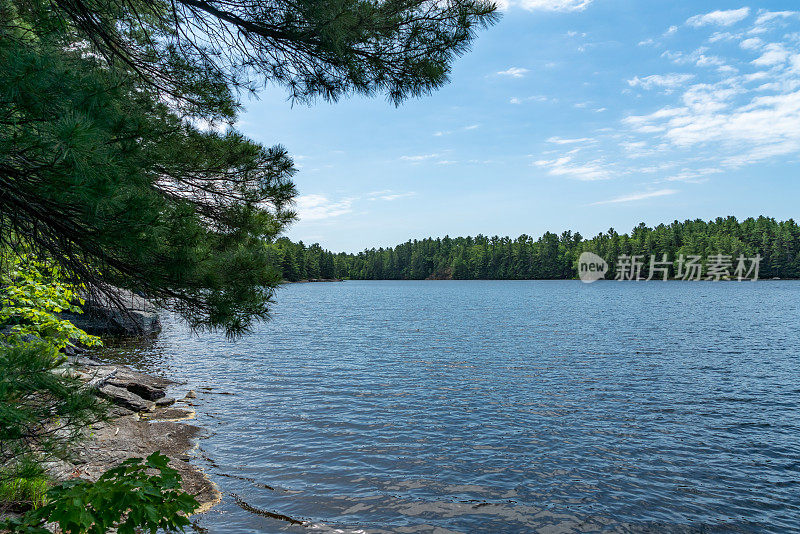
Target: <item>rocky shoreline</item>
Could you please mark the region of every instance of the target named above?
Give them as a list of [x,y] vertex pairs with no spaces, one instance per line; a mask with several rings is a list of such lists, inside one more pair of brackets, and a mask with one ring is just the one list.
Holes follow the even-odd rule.
[[[64,350],[66,361],[55,371],[80,379],[101,398],[109,404],[108,417],[85,430],[85,436],[67,458],[44,464],[46,471],[55,483],[77,478],[95,481],[105,472],[129,458],[144,458],[157,451],[169,457],[171,466],[181,474],[183,490],[195,496],[200,505],[194,514],[205,513],[221,500],[221,493],[200,467],[191,463],[201,429],[186,422],[195,418],[194,401],[196,395],[192,390],[179,399],[168,395],[180,383],[138,371],[126,365],[102,362],[94,358],[85,348],[68,345]],[[115,297],[127,307],[119,310],[112,303],[86,299],[84,314],[64,313],[59,315],[85,331],[111,339],[141,339],[157,335],[162,330],[157,310],[144,299],[126,291],[117,289]],[[12,508],[0,510],[0,517],[20,512]]]
[[221,500],[221,494],[215,485],[198,466],[192,464],[190,452],[195,449],[201,429],[185,422],[194,418],[196,413],[193,407],[194,392],[190,391],[184,398],[177,399],[167,396],[168,389],[177,382],[136,371],[124,365],[108,365],[87,357],[71,356],[67,369],[93,388],[112,405],[109,419],[92,426],[86,440],[82,442],[69,461],[62,461],[48,465],[48,472],[57,482],[78,477],[94,481],[104,472],[126,459],[136,457],[143,458],[157,450],[171,458],[170,465],[182,475],[183,489],[196,497],[201,506],[195,513],[205,513]]
[[[125,365],[104,363],[87,356],[80,348],[68,347],[66,364],[63,370],[83,380],[111,405],[108,419],[91,426],[86,440],[82,441],[70,460],[50,464],[48,472],[57,482],[78,477],[95,481],[102,473],[129,458],[143,458],[157,451],[171,458],[170,465],[181,474],[183,489],[196,497],[201,507],[194,513],[204,513],[221,500],[221,493],[199,467],[192,464],[190,452],[195,449],[201,429],[185,422],[194,418],[196,413],[193,407],[194,392],[190,391],[184,398],[178,399],[168,396],[168,389],[179,384],[171,380],[137,371]],[[87,296],[83,314],[62,314],[62,318],[68,319],[80,328],[95,335],[133,337],[151,337],[160,333],[161,327],[157,309],[145,299],[126,290],[112,287],[113,298],[98,296]],[[125,309],[117,308],[120,303]]]

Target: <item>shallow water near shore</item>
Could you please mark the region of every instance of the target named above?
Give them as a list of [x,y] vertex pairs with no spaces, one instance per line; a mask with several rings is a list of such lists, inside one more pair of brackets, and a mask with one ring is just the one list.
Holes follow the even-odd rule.
[[196,423],[206,429],[196,457],[226,497],[197,523],[212,533],[335,531],[340,532],[787,532],[800,530],[800,282],[780,281],[736,283],[583,283],[570,281],[474,281],[350,282],[286,285],[279,290],[273,320],[233,344],[217,333],[194,335],[176,319],[164,316],[164,330],[151,348],[129,355],[141,369],[161,371],[198,391]]

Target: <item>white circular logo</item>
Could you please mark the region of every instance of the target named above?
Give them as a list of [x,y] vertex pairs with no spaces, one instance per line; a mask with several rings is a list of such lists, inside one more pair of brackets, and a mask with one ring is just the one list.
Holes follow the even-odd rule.
[[608,270],[608,266],[605,260],[599,256],[591,252],[583,252],[579,258],[578,265],[579,279],[585,283],[590,283],[603,278]]

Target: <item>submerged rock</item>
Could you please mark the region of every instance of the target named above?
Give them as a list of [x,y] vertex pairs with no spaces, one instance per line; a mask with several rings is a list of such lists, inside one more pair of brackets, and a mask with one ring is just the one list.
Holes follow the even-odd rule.
[[175,398],[169,397],[163,397],[155,401],[156,406],[159,407],[168,407],[174,404],[175,404],[176,400]]

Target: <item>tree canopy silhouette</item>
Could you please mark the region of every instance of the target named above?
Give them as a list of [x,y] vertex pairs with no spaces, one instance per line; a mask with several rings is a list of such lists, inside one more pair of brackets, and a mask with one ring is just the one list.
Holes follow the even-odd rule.
[[383,94],[393,103],[430,92],[446,82],[453,58],[467,50],[477,29],[495,21],[494,5],[483,0],[304,0],[300,1],[112,0],[0,0],[0,245],[8,250],[22,249],[56,261],[77,280],[115,299],[111,285],[129,288],[183,314],[195,328],[222,328],[234,336],[247,330],[255,320],[267,318],[273,290],[282,278],[268,246],[296,216],[291,208],[295,194],[293,161],[281,146],[263,147],[233,129],[241,93],[273,85],[284,89],[294,102],[309,103],[318,98],[334,100],[349,94]]

